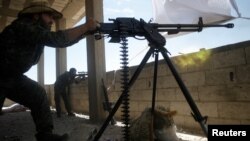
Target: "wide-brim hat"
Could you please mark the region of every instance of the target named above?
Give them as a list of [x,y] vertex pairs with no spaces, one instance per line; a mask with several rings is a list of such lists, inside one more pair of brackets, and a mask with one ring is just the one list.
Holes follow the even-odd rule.
[[30,2],[28,6],[23,9],[23,10],[18,13],[18,16],[22,16],[27,14],[40,13],[48,13],[52,14],[53,18],[55,19],[59,19],[63,17],[62,13],[61,13],[54,9],[50,7],[50,6],[47,0],[32,0],[34,1]]

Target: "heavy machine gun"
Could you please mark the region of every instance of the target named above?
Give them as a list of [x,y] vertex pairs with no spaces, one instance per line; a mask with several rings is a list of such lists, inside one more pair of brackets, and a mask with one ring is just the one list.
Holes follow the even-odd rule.
[[154,37],[155,34],[152,32],[167,32],[168,35],[174,34],[178,34],[180,32],[196,32],[194,31],[201,32],[203,28],[212,27],[220,27],[233,28],[234,24],[230,23],[221,25],[215,24],[203,24],[203,22],[202,18],[199,18],[199,20],[197,24],[165,24],[151,23],[147,23],[142,19],[138,20],[134,18],[128,18],[120,17],[122,18],[110,19],[108,20],[114,22],[112,23],[100,23],[100,26],[96,35],[95,34],[96,39],[100,39],[102,34],[106,34],[111,38],[110,42],[116,43],[120,43],[122,34],[124,32],[126,32],[126,36],[129,37],[143,36],[146,37],[150,35],[151,35],[152,38],[157,40],[158,41],[157,39],[159,36]]
[[[98,140],[111,120],[121,104],[123,104],[123,118],[125,126],[124,127],[124,140],[127,141],[129,140],[129,93],[129,89],[134,83],[151,55],[154,54],[155,59],[154,70],[152,93],[152,113],[154,113],[157,79],[158,57],[159,53],[161,53],[168,66],[172,73],[189,105],[192,111],[192,115],[194,118],[200,125],[202,129],[206,136],[208,135],[208,131],[206,123],[207,119],[207,116],[202,116],[187,88],[183,82],[180,76],[172,63],[168,55],[168,51],[164,47],[166,43],[166,39],[159,32],[167,32],[167,34],[176,34],[180,32],[200,32],[203,28],[212,27],[221,27],[232,28],[235,26],[231,23],[222,25],[210,24],[203,24],[202,18],[199,18],[198,24],[168,24],[146,23],[144,20],[140,19],[140,21],[133,18],[125,18],[121,18],[111,19],[112,23],[100,23],[100,27],[96,32],[95,37],[97,40],[100,39],[106,35],[111,38],[110,42],[115,43],[121,43],[121,52],[122,60],[121,64],[123,64],[122,69],[122,93],[113,108],[110,112],[106,120],[96,135],[93,141],[98,141]],[[138,39],[137,37],[144,37],[148,40],[150,48],[136,70],[130,80],[129,79],[128,57],[127,42],[127,37],[134,37]]]

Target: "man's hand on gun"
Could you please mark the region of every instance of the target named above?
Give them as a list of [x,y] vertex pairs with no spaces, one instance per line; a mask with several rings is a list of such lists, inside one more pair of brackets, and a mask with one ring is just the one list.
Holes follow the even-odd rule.
[[100,26],[100,23],[96,20],[92,18],[89,18],[88,20],[87,18],[86,25],[88,27],[88,31],[87,34],[94,34]]

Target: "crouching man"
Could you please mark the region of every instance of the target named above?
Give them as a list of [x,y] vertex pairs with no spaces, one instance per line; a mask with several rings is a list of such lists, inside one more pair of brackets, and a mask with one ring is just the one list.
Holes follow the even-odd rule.
[[18,17],[8,26],[2,31],[0,38],[0,94],[1,99],[8,98],[30,109],[32,117],[36,127],[36,137],[37,141],[67,141],[68,135],[66,134],[60,135],[52,133],[53,127],[53,121],[46,93],[43,87],[36,82],[24,75],[33,65],[37,64],[44,49],[44,46],[47,46],[56,48],[60,47],[62,48],[70,46],[74,44],[96,30],[98,23],[92,19],[88,19],[86,23],[73,28],[54,32],[51,31],[51,27],[55,20],[62,18],[62,14],[49,6],[48,0],[35,0],[29,3],[31,4],[18,13]]

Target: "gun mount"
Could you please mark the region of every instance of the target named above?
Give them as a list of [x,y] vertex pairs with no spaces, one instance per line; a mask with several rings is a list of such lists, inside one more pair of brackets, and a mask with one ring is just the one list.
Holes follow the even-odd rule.
[[[116,103],[110,112],[107,118],[93,140],[98,141],[98,140],[113,117],[121,104],[122,104],[123,111],[124,129],[124,140],[127,141],[129,140],[129,90],[132,86],[138,77],[143,68],[147,62],[150,56],[153,54],[155,59],[154,68],[152,98],[152,113],[154,113],[157,80],[158,56],[160,52],[172,73],[180,88],[184,96],[192,111],[192,116],[194,117],[195,121],[199,122],[202,129],[206,136],[208,136],[208,130],[206,124],[207,116],[202,116],[199,110],[189,92],[187,88],[171,61],[167,53],[168,51],[164,47],[166,43],[166,39],[159,32],[166,32],[169,34],[176,34],[180,32],[198,32],[202,31],[204,27],[219,27],[232,28],[235,26],[231,23],[222,25],[211,24],[209,25],[203,24],[202,18],[199,18],[198,24],[167,24],[147,23],[141,19],[139,21],[134,18],[117,18],[109,20],[114,22],[112,23],[100,23],[100,27],[96,32],[95,37],[97,40],[102,38],[104,36],[101,34],[107,35],[111,38],[110,42],[116,43],[120,43],[121,45],[122,67],[123,68],[121,76],[122,83],[122,94],[118,99]],[[137,36],[141,36],[148,40],[150,48],[144,57],[131,78],[130,80],[128,72],[129,72],[127,58],[128,54],[127,45],[128,45],[126,37],[135,37]]]

